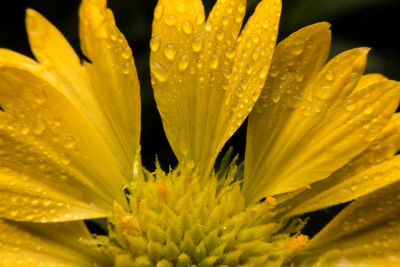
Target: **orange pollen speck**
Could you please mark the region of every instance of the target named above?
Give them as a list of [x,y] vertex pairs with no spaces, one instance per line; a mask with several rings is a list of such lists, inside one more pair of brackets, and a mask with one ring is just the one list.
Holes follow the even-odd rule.
[[288,245],[289,248],[295,250],[301,249],[302,248],[306,245],[308,241],[308,237],[305,235],[301,234],[299,235],[293,239],[291,241]]
[[270,196],[267,196],[266,198],[266,202],[272,206],[275,206],[276,202],[276,199]]
[[160,195],[162,196],[166,204],[168,204],[167,199],[168,185],[164,183],[160,183],[158,187]]

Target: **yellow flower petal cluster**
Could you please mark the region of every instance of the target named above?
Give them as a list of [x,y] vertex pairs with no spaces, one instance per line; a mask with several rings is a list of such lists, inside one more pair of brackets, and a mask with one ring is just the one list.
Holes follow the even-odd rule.
[[[167,173],[158,168],[151,174],[140,165],[140,90],[132,53],[104,0],[83,0],[79,9],[81,49],[88,60],[81,60],[60,32],[40,14],[29,9],[25,15],[29,40],[35,60],[6,49],[0,50],[0,266],[195,266],[396,266],[400,264],[400,158],[396,154],[400,149],[400,116],[395,112],[400,98],[400,84],[379,74],[363,74],[369,49],[362,47],[343,52],[327,62],[331,37],[328,23],[318,23],[299,30],[276,45],[281,6],[280,0],[262,0],[246,24],[242,26],[246,8],[246,0],[218,0],[206,19],[201,0],[159,0],[154,12],[150,62],[152,86],[166,135],[179,162],[178,168]],[[239,171],[235,160],[225,157],[218,173],[214,169],[215,161],[223,146],[248,116],[244,174]],[[300,232],[306,222],[295,218],[300,215],[349,201],[353,201],[316,236],[309,238]],[[91,235],[82,220],[92,218],[108,218],[108,236]]]

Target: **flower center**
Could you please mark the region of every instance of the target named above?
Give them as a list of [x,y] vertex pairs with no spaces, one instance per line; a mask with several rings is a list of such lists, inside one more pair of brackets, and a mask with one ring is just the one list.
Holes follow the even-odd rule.
[[115,216],[109,220],[109,237],[95,236],[97,246],[102,247],[115,263],[115,266],[235,266],[243,265],[252,266],[279,266],[300,246],[306,242],[306,237],[300,234],[291,235],[282,231],[283,227],[280,223],[275,221],[274,214],[271,210],[274,204],[274,198],[268,198],[264,201],[254,205],[247,205],[241,191],[239,182],[235,181],[232,172],[226,175],[226,179],[213,176],[206,182],[202,183],[192,174],[180,169],[167,174],[159,170],[153,175],[148,176],[147,182],[134,182],[126,188],[128,206],[123,208],[117,204]]

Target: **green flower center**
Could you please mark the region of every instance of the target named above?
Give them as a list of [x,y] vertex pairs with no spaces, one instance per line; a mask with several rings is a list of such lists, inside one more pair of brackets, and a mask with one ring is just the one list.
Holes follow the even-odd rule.
[[237,266],[241,265],[252,266],[279,266],[292,255],[294,251],[306,241],[306,237],[302,235],[285,233],[281,224],[277,222],[272,211],[274,199],[268,197],[265,201],[252,205],[247,205],[241,191],[239,182],[235,181],[232,172],[228,173],[226,179],[220,179],[216,176],[212,176],[207,182],[201,183],[194,174],[184,170],[178,170],[167,174],[159,170],[155,174],[150,176],[147,182],[135,182],[126,188],[128,204],[125,208],[116,204],[116,215],[109,220],[109,237],[95,236],[95,244],[106,252],[118,266]]

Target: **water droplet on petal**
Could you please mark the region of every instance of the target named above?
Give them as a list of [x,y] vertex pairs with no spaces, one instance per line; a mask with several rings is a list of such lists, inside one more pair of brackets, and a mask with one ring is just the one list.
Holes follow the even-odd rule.
[[208,21],[205,25],[205,30],[208,32],[210,32],[212,28],[212,26],[211,22]]
[[187,54],[183,54],[185,55],[182,55],[178,63],[178,69],[182,72],[186,70],[189,64],[189,56]]
[[39,104],[43,104],[46,100],[46,92],[44,90],[40,90],[36,92],[35,91],[34,98],[35,102]]
[[204,14],[200,13],[202,14],[199,14],[196,20],[197,25],[201,25],[204,21],[205,19]]
[[333,81],[335,77],[335,76],[332,70],[328,70],[325,74],[325,76],[326,80],[331,81]]
[[193,31],[193,27],[191,22],[190,21],[186,21],[184,22],[182,27],[184,32],[187,34],[191,34]]
[[168,59],[172,61],[175,57],[177,51],[176,50],[175,46],[172,44],[167,44],[164,49],[164,54],[167,58]]
[[76,144],[76,139],[72,136],[68,136],[64,139],[63,143],[63,146],[68,149],[72,149]]
[[184,13],[186,11],[186,7],[184,3],[181,3],[177,5],[176,8],[179,13]]
[[60,159],[62,163],[62,164],[67,165],[69,165],[71,161],[71,160],[68,154],[64,153],[60,153]]
[[170,15],[165,18],[165,23],[169,26],[171,26],[175,24],[176,22],[176,17],[172,15]]
[[203,45],[203,41],[201,36],[197,36],[199,37],[194,38],[192,42],[192,48],[194,52],[198,52],[201,51]]
[[154,11],[154,15],[155,19],[160,19],[162,17],[163,11],[163,7],[162,5],[158,5],[155,9]]
[[125,48],[121,54],[121,56],[125,59],[129,59],[131,54],[130,48],[129,47],[125,47]]
[[151,51],[156,52],[159,48],[160,44],[160,40],[161,41],[159,36],[154,36],[150,41],[150,47]]
[[42,118],[40,114],[38,114],[32,126],[32,131],[37,135],[39,135],[43,133],[46,128],[46,125]]
[[317,95],[320,99],[324,100],[329,99],[332,95],[333,94],[331,86],[324,86],[322,87],[318,90]]
[[298,82],[302,82],[304,78],[304,76],[300,73],[296,73],[295,76],[295,80]]
[[371,114],[374,110],[373,106],[370,104],[366,104],[364,109],[363,112],[363,113],[367,115]]
[[275,91],[272,96],[272,102],[276,103],[275,104],[279,102],[281,97],[281,94],[280,96],[279,91]]
[[211,58],[210,61],[210,68],[212,69],[216,69],[218,65],[219,61],[218,57],[215,53]]
[[127,62],[123,64],[122,70],[123,74],[128,75],[130,72],[131,68],[131,64],[128,62]]
[[223,30],[219,29],[216,33],[216,36],[219,41],[221,41],[223,39],[224,35],[224,34]]
[[235,50],[231,47],[230,47],[226,50],[225,55],[227,58],[232,59],[235,55]]
[[300,55],[303,51],[303,43],[299,41],[295,42],[292,48],[292,50],[293,54],[298,55]]
[[355,110],[356,108],[356,104],[354,100],[352,99],[346,99],[345,103],[344,104],[346,110],[350,112]]
[[260,71],[259,74],[259,78],[261,79],[265,79],[268,73],[268,66],[264,66]]
[[155,61],[152,62],[153,68],[151,68],[151,71],[154,76],[158,81],[162,83],[167,81],[168,79],[168,73],[166,69],[157,62]]
[[22,123],[21,126],[21,133],[22,135],[26,135],[29,134],[30,128],[28,124],[26,123]]
[[273,78],[277,77],[279,73],[279,69],[274,65],[272,66],[271,67],[269,71],[269,76],[273,77]]

